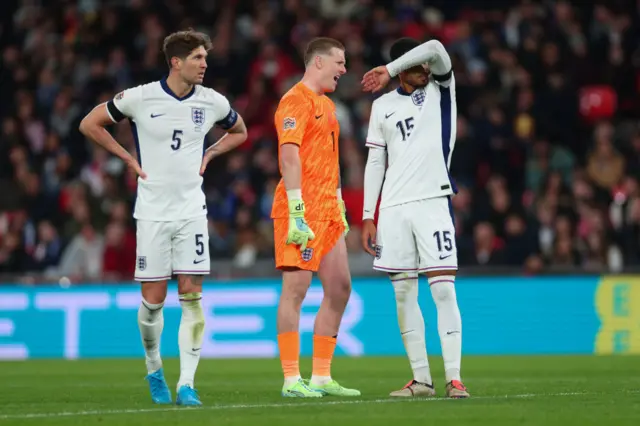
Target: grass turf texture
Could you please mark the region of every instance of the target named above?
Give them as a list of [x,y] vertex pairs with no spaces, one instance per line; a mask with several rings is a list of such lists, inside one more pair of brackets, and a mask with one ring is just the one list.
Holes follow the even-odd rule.
[[[402,422],[426,422],[432,424],[483,425],[601,425],[605,423],[618,425],[640,425],[640,357],[623,356],[617,357],[464,357],[463,362],[463,377],[472,395],[470,400],[444,400],[444,384],[441,358],[430,357],[438,398],[426,400],[402,400],[387,398],[388,393],[403,386],[411,375],[406,358],[337,358],[333,364],[334,377],[345,386],[361,389],[363,396],[355,398],[286,399],[279,396],[282,383],[279,360],[201,360],[196,382],[204,408],[185,408],[173,406],[155,406],[150,402],[143,360],[105,360],[0,362],[0,424],[49,425],[175,425],[180,423],[226,425],[282,425],[286,424],[341,425],[396,425]],[[178,360],[165,360],[165,373],[175,401],[175,387],[178,374]],[[302,361],[303,374],[310,370],[310,360]]]

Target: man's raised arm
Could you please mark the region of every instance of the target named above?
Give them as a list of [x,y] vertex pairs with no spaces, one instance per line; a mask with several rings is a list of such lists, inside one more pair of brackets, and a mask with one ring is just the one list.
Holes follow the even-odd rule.
[[442,78],[444,80],[449,80],[452,66],[450,57],[442,43],[436,40],[429,40],[406,53],[390,63],[386,67],[392,79],[401,72],[418,65],[425,64],[429,64],[429,68],[436,79]]

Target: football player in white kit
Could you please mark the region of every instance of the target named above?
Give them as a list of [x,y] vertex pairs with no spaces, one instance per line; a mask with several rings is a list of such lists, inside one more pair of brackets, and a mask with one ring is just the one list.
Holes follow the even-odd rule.
[[[236,147],[246,140],[247,130],[241,117],[235,112],[226,98],[212,89],[201,86],[207,66],[206,57],[212,43],[207,35],[189,30],[168,35],[164,41],[163,50],[170,69],[169,74],[165,79],[128,89],[116,95],[113,100],[95,107],[82,121],[80,129],[83,134],[120,158],[139,175],[134,215],[137,228],[137,252],[135,280],[141,282],[142,299],[138,314],[138,322],[144,348],[152,401],[159,404],[170,404],[172,397],[164,376],[159,349],[164,320],[162,309],[166,297],[168,280],[175,274],[178,280],[178,290],[182,313],[179,331],[180,377],[178,382],[176,404],[181,405],[202,405],[194,386],[194,376],[199,361],[205,323],[201,301],[203,276],[210,273],[209,244],[205,197],[202,189],[203,175],[209,160]],[[137,150],[137,160],[113,139],[104,127],[126,118],[130,121]],[[205,152],[204,138],[215,124],[228,132]]]
[[[373,102],[367,139],[369,154],[365,171],[363,248],[375,257],[374,269],[387,272],[394,286],[399,326],[414,377],[405,387],[390,394],[398,397],[435,396],[426,350],[424,321],[418,301],[418,277],[421,272],[426,275],[437,310],[438,326],[445,366],[446,396],[454,398],[464,398],[470,396],[460,378],[461,350],[461,315],[457,304],[454,282],[458,265],[453,218],[450,198],[457,190],[449,175],[449,165],[456,137],[456,119],[455,81],[449,56],[441,42],[432,40],[422,44],[410,38],[403,38],[396,41],[391,48],[392,63],[370,70],[363,78],[364,91],[380,91],[395,75],[400,77],[400,85],[397,90],[384,94]],[[378,229],[374,224],[374,215],[381,189]]]

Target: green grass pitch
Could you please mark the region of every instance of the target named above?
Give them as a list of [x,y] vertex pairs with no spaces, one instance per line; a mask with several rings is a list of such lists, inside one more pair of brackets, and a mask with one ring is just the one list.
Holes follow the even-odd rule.
[[[640,425],[640,357],[567,356],[563,357],[464,357],[462,374],[473,398],[466,400],[444,400],[444,383],[441,358],[430,357],[438,398],[427,400],[400,400],[387,398],[389,392],[403,386],[411,375],[406,358],[336,358],[333,364],[333,376],[346,386],[360,389],[363,396],[353,399],[323,398],[319,400],[291,400],[280,397],[281,377],[279,360],[202,360],[195,382],[204,404],[204,408],[184,408],[172,406],[154,406],[150,401],[146,384],[143,360],[104,360],[0,362],[0,425],[177,425],[185,423],[200,425],[368,425],[398,425],[402,423],[473,425],[636,425]],[[165,359],[166,375],[175,398],[175,385],[178,373],[178,361]],[[303,373],[310,370],[310,359],[303,359]]]

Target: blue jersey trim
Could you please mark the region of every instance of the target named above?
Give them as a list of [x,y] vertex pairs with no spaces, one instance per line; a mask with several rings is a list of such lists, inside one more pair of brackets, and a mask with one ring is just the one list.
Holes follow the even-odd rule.
[[135,145],[137,154],[137,159],[140,166],[142,167],[141,155],[140,150],[140,145],[138,132],[136,123],[130,118],[129,117],[129,122],[131,126],[132,133],[134,140]]
[[412,94],[406,91],[400,86],[396,89],[397,93],[403,96],[409,96]]
[[441,115],[441,132],[442,144],[443,158],[451,187],[454,193],[458,193],[457,187],[450,174],[447,162],[451,150],[450,143],[452,131],[451,127],[452,109],[451,89],[448,87],[439,86],[441,97],[440,103]]
[[113,119],[117,122],[118,122],[126,118],[126,117],[115,105],[114,101],[110,100],[107,104],[107,109]]
[[232,107],[226,117],[216,122],[217,125],[223,129],[227,130],[233,127],[236,123],[238,119],[238,115],[236,111],[235,111]]
[[[137,127],[136,123],[130,118],[129,117],[129,122],[130,124],[133,137],[136,150],[138,164],[142,167],[141,154],[139,138]],[[135,212],[135,208],[137,201],[137,189],[134,198],[133,207]]]
[[171,96],[175,99],[179,101],[183,101],[186,100],[192,96],[195,92],[195,85],[194,85],[189,93],[182,97],[177,96],[169,87],[167,83],[166,78],[163,78],[160,82],[162,88],[167,94]]

